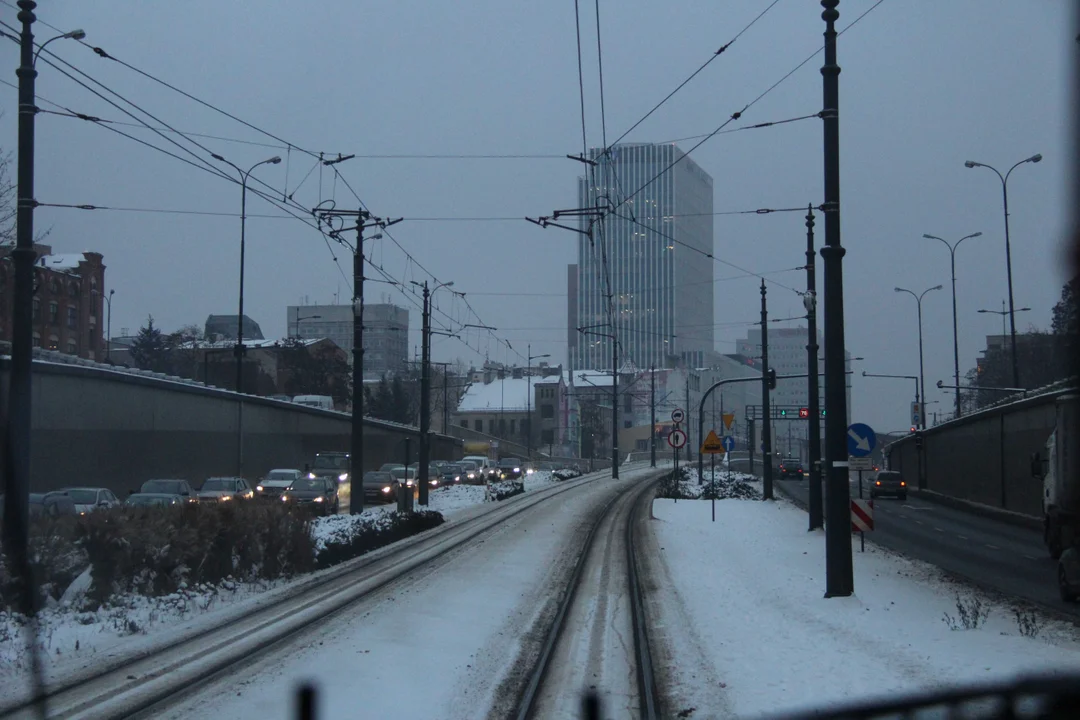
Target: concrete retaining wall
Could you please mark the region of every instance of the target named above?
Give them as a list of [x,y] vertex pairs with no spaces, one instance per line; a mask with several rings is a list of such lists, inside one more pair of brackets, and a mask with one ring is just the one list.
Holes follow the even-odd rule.
[[900,471],[910,487],[920,487],[944,495],[1032,516],[1042,516],[1042,482],[1031,475],[1031,455],[1042,450],[1056,423],[1055,403],[1058,396],[1076,390],[1060,390],[990,409],[928,429],[923,434],[923,461],[925,465],[925,484],[919,483],[919,458],[914,436],[905,437],[888,446],[889,467]]
[[[318,451],[349,450],[351,421],[348,415],[199,385],[143,376],[100,367],[34,362],[32,399],[31,491],[39,492],[71,485],[104,486],[123,496],[149,478],[186,478],[198,487],[207,476],[236,474],[238,465],[238,431],[241,408],[243,413],[243,474],[250,479],[257,479],[273,468],[304,468]],[[410,462],[417,460],[419,436],[417,428],[368,419],[364,427],[364,469],[373,469],[385,462],[406,462],[404,439],[410,439]],[[431,459],[460,459],[462,441],[435,434]],[[0,362],[0,376],[7,385],[7,360]]]

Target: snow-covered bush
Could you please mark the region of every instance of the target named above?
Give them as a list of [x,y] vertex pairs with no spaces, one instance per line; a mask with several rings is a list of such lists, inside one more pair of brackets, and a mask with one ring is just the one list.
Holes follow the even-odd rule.
[[576,478],[582,475],[581,472],[573,468],[563,468],[553,471],[552,472],[552,477],[559,481],[563,481]]
[[[74,543],[77,518],[40,516],[32,519],[29,530],[29,550],[35,581],[40,592],[39,603],[56,600],[87,565],[86,553]],[[0,609],[10,609],[20,607],[17,582],[13,576],[7,557],[0,552]]]
[[328,567],[358,556],[418,533],[436,527],[445,521],[440,512],[424,510],[416,512],[391,512],[368,515],[339,515],[321,518],[314,521],[312,529],[316,565],[320,568]]
[[525,492],[524,482],[520,480],[505,480],[489,483],[489,497],[491,501],[499,501]]

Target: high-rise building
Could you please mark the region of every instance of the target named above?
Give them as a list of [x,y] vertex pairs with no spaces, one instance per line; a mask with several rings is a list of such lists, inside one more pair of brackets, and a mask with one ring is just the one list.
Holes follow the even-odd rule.
[[[569,305],[577,307],[575,327],[591,327],[600,333],[609,333],[612,318],[619,341],[619,367],[629,362],[639,368],[669,366],[671,359],[713,352],[713,264],[708,259],[713,247],[713,179],[674,144],[626,144],[613,146],[609,154],[594,148],[588,158],[595,163],[578,181],[579,207],[617,208],[594,226],[591,235],[580,237],[576,277],[572,270],[568,291],[576,293]],[[602,335],[586,334],[571,349],[571,365],[576,369],[612,367],[611,339]],[[583,215],[580,228],[586,229],[593,218]]]
[[[408,349],[409,313],[407,309],[391,304],[365,304],[363,321],[364,369],[364,379],[373,379],[402,372],[406,366]],[[317,338],[329,338],[348,353],[352,362],[353,334],[353,305],[317,305],[287,306],[287,332],[290,337]]]

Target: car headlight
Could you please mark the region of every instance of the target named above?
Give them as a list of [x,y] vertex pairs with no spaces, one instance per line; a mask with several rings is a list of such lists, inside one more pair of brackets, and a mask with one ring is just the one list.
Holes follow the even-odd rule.
[[232,499],[232,496],[228,495],[224,495],[220,497],[221,502],[222,501],[228,501]]
[[429,481],[430,485],[435,486],[439,485],[438,484],[438,480],[434,480],[434,479]]
[[381,491],[388,494],[392,491],[392,488],[388,486],[384,486]]
[[475,473],[471,472],[470,471],[467,475],[467,478],[470,479],[474,479],[475,477]]
[[341,473],[338,477],[339,482],[340,481],[344,481],[348,479],[348,473]]
[[412,479],[408,479],[406,480],[406,484],[409,488],[410,487],[413,485],[414,481]]
[[319,496],[315,498],[314,497],[314,502],[319,503],[324,502],[325,498],[323,496]]
[[517,473],[520,472],[520,468],[516,467],[513,470],[513,472]]
[[264,491],[264,487],[261,485],[257,485],[256,488],[257,491],[262,492]]
[[532,468],[528,468],[526,472],[528,474],[532,474],[536,471]]
[[460,480],[460,475],[457,475],[453,478],[455,482],[459,482]]
[[309,472],[307,477],[310,479],[315,479],[316,477],[316,476],[313,472]]
[[285,494],[282,494],[281,499],[283,502],[287,502],[289,500],[289,496]]

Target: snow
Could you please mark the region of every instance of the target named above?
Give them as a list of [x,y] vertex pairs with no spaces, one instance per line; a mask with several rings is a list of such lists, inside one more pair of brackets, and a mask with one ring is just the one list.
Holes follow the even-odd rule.
[[505,378],[495,380],[489,384],[475,383],[469,385],[458,407],[458,412],[480,412],[501,410],[518,411],[525,412],[528,408],[528,394],[529,378]]
[[565,371],[564,376],[564,381],[568,384],[572,383],[576,386],[592,386],[610,387],[612,383],[612,376],[610,372],[605,373],[593,371]]
[[86,261],[85,253],[69,253],[67,254],[55,254],[45,255],[39,258],[36,263],[39,266],[47,268],[56,271],[69,271],[78,269],[79,264]]
[[[853,552],[855,595],[825,600],[825,549],[823,532],[807,533],[804,513],[790,504],[739,500],[716,501],[716,523],[711,522],[709,503],[657,500],[653,504],[656,549],[664,578],[653,580],[678,590],[678,597],[666,594],[649,611],[658,614],[659,635],[675,648],[674,660],[663,669],[676,710],[687,707],[707,708],[710,716],[756,716],[979,681],[990,681],[1038,671],[1074,672],[1080,670],[1080,639],[1072,626],[1038,615],[1042,628],[1036,637],[1021,637],[1013,607],[950,580],[934,566],[904,558],[867,542],[865,553]],[[946,613],[956,617],[958,596],[966,604],[977,598],[991,610],[984,625],[972,630],[951,630],[943,620]]]

